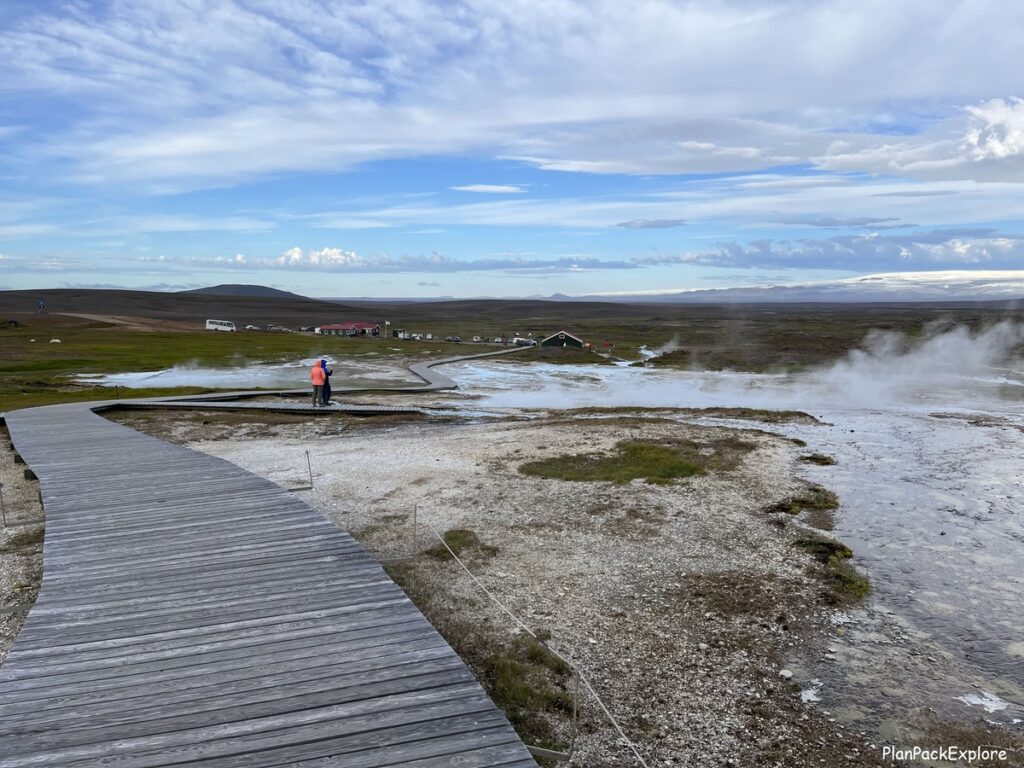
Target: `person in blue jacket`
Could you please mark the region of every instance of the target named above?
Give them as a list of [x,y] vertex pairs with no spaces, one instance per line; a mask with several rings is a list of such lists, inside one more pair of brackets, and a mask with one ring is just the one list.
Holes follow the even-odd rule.
[[322,390],[322,405],[326,406],[330,404],[331,391],[330,378],[333,373],[333,369],[329,368],[327,364],[327,360],[324,357],[320,362],[324,372],[324,382]]

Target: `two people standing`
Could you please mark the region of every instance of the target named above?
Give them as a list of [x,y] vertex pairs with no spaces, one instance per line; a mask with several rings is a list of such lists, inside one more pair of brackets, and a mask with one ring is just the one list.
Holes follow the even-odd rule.
[[315,363],[310,372],[310,377],[313,389],[312,400],[312,406],[317,407],[326,406],[330,404],[331,391],[330,378],[334,370],[328,367],[326,359],[324,358]]

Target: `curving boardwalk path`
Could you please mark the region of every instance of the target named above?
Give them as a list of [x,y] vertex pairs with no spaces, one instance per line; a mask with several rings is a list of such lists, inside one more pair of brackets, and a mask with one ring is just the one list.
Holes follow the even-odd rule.
[[[96,415],[96,405],[73,404],[15,411],[5,416],[12,440],[40,480],[46,516],[43,581],[39,597],[0,672],[0,768],[47,766],[136,768],[185,765],[229,767],[290,766],[317,768],[536,766],[523,744],[456,654],[358,543],[290,493],[225,461],[149,437]],[[428,377],[428,384],[441,388],[446,382]]]

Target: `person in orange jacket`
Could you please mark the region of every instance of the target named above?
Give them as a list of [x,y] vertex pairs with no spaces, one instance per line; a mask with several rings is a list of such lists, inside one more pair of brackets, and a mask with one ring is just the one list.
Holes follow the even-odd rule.
[[326,380],[326,372],[318,359],[310,372],[310,378],[313,386],[312,403],[314,407],[320,407],[322,403],[323,387]]

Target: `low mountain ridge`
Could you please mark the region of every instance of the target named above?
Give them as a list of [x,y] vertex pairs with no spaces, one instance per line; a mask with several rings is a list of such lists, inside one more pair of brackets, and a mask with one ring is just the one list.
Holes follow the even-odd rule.
[[213,295],[251,298],[274,298],[297,299],[308,299],[309,297],[287,291],[266,286],[250,284],[221,284],[219,285],[176,292],[180,294],[190,294]]

